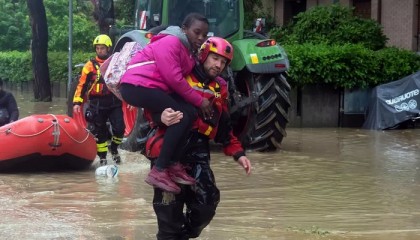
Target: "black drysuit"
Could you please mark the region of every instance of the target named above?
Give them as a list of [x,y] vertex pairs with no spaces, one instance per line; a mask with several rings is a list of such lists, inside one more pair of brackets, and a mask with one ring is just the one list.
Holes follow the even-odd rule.
[[19,112],[16,101],[13,95],[10,93],[3,90],[0,90],[0,126],[4,125],[11,122],[18,120],[19,114]]
[[[181,194],[176,194],[168,193],[158,188],[154,188],[153,208],[157,216],[159,229],[157,236],[157,240],[185,240],[198,237],[203,229],[210,223],[214,216],[218,204],[220,200],[220,192],[216,185],[213,173],[210,167],[210,149],[208,137],[197,132],[193,132],[188,140],[186,152],[183,164],[188,165],[188,174],[196,179],[196,185],[181,185]],[[186,214],[183,213],[184,203],[186,207]]]

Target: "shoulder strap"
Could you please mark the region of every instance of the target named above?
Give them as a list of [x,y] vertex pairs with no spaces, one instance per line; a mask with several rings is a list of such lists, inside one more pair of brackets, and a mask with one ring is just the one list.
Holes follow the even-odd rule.
[[101,73],[100,72],[99,69],[100,71],[100,66],[98,62],[93,58],[90,59],[90,60],[97,71],[97,73]]
[[87,94],[88,92],[88,96],[89,95],[95,85],[95,84],[99,82],[101,76],[100,67],[99,63],[93,58],[90,59],[90,60],[95,68],[96,70],[96,78],[94,82],[93,82],[89,88]]

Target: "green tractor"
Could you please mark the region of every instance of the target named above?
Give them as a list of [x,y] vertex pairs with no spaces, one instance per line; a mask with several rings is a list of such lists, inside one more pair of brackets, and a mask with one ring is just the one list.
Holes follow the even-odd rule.
[[[289,67],[288,59],[284,49],[273,40],[252,31],[244,31],[244,9],[242,0],[136,0],[135,25],[136,29],[123,34],[115,44],[114,51],[119,51],[126,42],[135,41],[145,44],[149,41],[148,34],[155,34],[162,29],[162,26],[176,25],[180,26],[183,19],[189,12],[199,12],[208,18],[210,25],[209,35],[222,37],[230,41],[234,48],[234,57],[229,69],[223,74],[229,85],[231,118],[235,133],[246,148],[258,151],[267,151],[276,150],[286,135],[286,125],[288,121],[288,110],[290,106],[289,93],[291,88],[286,79],[285,74]],[[144,142],[148,129],[148,125],[144,120],[140,110],[135,127],[125,144],[125,148],[129,150],[137,150],[135,146]]]

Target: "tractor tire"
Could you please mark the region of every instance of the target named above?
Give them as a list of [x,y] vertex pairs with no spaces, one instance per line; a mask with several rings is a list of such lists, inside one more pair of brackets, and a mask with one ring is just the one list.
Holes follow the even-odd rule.
[[137,115],[136,121],[132,131],[131,132],[128,136],[127,135],[120,146],[121,148],[122,149],[133,152],[139,151],[144,154],[147,137],[151,129],[149,123],[144,117],[143,113],[143,109],[139,109]]
[[234,132],[246,149],[258,151],[273,151],[279,149],[283,138],[287,136],[286,130],[286,126],[289,121],[288,116],[288,111],[291,105],[289,97],[289,93],[291,89],[283,74],[254,74],[244,70],[237,74],[235,80],[236,88],[245,96],[255,96],[255,101],[247,105],[241,109],[240,113],[235,116],[231,115]]

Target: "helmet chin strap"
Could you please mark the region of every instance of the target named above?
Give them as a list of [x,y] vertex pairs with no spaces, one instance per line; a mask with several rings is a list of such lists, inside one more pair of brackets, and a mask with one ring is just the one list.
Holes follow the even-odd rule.
[[109,56],[109,54],[108,54],[104,56],[99,56],[98,54],[98,58],[102,60],[106,60]]

